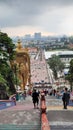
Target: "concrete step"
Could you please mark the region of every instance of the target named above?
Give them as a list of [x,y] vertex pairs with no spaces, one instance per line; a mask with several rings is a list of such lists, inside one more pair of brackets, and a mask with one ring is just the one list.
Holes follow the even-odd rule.
[[35,124],[32,125],[28,125],[30,124],[26,125],[14,125],[10,124],[12,125],[8,124],[0,124],[0,130],[41,130],[41,126],[39,125],[33,125]]
[[73,130],[73,126],[68,126],[62,125],[64,126],[51,126],[50,129],[53,130]]

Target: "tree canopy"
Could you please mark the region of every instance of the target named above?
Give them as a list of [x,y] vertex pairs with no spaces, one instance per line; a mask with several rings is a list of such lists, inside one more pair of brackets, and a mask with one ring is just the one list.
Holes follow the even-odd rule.
[[15,93],[15,89],[13,80],[14,76],[14,74],[11,68],[10,63],[12,59],[13,61],[15,54],[15,50],[14,52],[15,46],[12,41],[12,40],[6,33],[0,32],[0,83],[1,81],[0,88],[2,84],[2,87],[4,85],[9,87],[9,91],[12,93]]
[[73,36],[70,36],[69,39],[70,43],[73,43]]
[[72,92],[73,80],[73,58],[70,62],[69,70],[68,73],[65,78],[69,81],[70,85],[71,88],[70,88]]
[[53,55],[52,56],[48,61],[48,63],[54,74],[54,77],[57,78],[57,74],[60,70],[61,73],[64,68],[64,63],[60,60],[59,56]]

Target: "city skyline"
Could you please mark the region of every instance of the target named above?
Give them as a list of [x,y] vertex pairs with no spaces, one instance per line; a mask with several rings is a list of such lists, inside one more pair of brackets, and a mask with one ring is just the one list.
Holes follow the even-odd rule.
[[62,35],[66,34],[67,35],[73,35],[73,14],[72,16],[73,8],[73,1],[71,0],[67,1],[69,0],[15,0],[0,0],[0,29],[2,32],[6,32],[9,36],[23,36],[27,34],[35,35],[33,34],[36,32],[40,32],[45,36]]

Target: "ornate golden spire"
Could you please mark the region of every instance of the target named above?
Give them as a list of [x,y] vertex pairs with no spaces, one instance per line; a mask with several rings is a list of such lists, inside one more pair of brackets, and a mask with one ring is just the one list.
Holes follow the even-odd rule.
[[18,39],[16,51],[20,51],[22,49],[22,45],[20,39]]
[[18,39],[16,50],[17,53],[21,52],[22,53],[28,53],[28,48],[23,48],[22,44],[21,43],[20,39]]

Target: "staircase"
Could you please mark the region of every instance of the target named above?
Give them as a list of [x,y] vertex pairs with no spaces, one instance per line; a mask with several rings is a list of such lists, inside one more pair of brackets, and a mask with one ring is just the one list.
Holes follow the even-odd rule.
[[10,124],[12,125],[8,124],[0,124],[0,130],[41,130],[41,126],[40,125],[36,125],[32,124],[31,126],[31,124],[27,125],[14,125]]

